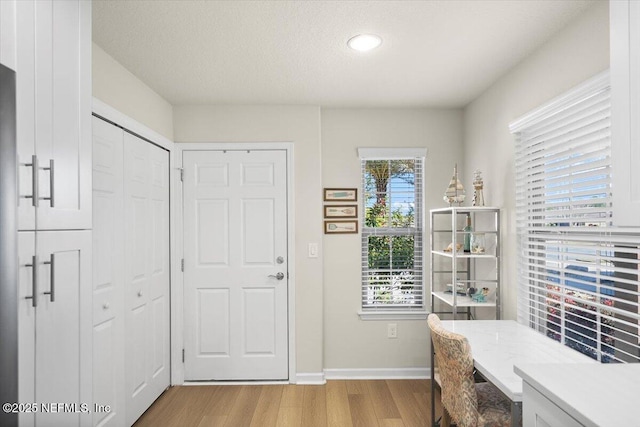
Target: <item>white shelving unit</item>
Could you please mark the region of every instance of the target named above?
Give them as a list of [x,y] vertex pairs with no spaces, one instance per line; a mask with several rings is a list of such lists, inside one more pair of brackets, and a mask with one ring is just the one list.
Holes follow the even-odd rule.
[[[431,302],[432,312],[441,313],[451,313],[455,319],[463,313],[468,320],[475,316],[475,310],[479,308],[494,308],[496,320],[500,318],[500,209],[491,207],[452,207],[430,210],[431,293]],[[472,238],[482,235],[484,242],[476,251],[464,251],[465,237]],[[475,301],[470,294],[470,288],[476,289],[476,294],[484,288],[489,289],[484,301]],[[472,231],[463,231],[468,216],[471,220]],[[453,292],[455,282],[457,291]],[[454,249],[461,246],[459,250]]]

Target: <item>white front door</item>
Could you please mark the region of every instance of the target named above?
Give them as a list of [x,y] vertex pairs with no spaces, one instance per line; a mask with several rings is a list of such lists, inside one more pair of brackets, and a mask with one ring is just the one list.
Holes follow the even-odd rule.
[[285,150],[226,150],[222,151],[184,151],[183,156],[184,180],[184,244],[185,380],[282,380],[288,378],[288,324],[287,195],[287,157]]

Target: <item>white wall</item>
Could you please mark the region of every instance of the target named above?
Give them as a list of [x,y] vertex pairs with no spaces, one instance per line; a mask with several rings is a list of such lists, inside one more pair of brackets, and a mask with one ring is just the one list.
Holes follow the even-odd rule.
[[464,111],[464,152],[465,176],[472,177],[473,170],[480,169],[484,177],[484,194],[487,205],[503,207],[503,272],[503,318],[516,319],[517,275],[516,266],[514,140],[508,129],[510,122],[609,67],[609,38],[608,1],[597,3],[534,53],[512,69],[483,94],[467,106]]
[[[428,151],[425,166],[426,211],[432,208],[445,206],[442,197],[452,174],[454,162],[462,162],[462,111],[429,109],[358,109],[322,108],[322,187],[360,187],[360,163],[357,153],[357,147],[427,147]],[[360,235],[324,235],[324,347],[325,369],[387,368],[424,368],[429,367],[427,321],[392,320],[386,321],[360,320],[357,314],[361,308],[360,291],[361,282]],[[397,323],[398,339],[387,339],[387,323]],[[427,263],[425,267],[425,287],[429,284]],[[429,242],[427,233],[424,241]],[[362,194],[358,201],[362,204]]]
[[93,96],[135,120],[147,126],[168,139],[173,141],[173,108],[169,103],[109,55],[97,44],[93,43],[92,50],[92,84]]
[[295,221],[296,327],[296,360],[298,373],[321,373],[323,368],[323,302],[322,256],[314,259],[307,257],[309,242],[322,243],[322,201],[321,178],[320,108],[315,106],[175,106],[174,111],[174,132],[176,142],[294,142],[294,179]]
[[[357,314],[360,307],[360,240],[358,235],[322,236],[322,187],[360,187],[360,170],[356,147],[427,147],[426,174],[426,209],[443,206],[442,195],[450,178],[454,161],[459,163],[464,186],[471,191],[472,170],[482,169],[485,179],[485,197],[488,204],[503,207],[504,317],[516,319],[516,266],[515,262],[513,140],[508,131],[509,122],[608,67],[608,1],[595,5],[536,52],[510,71],[464,110],[406,109],[347,109],[304,106],[172,106],[97,46],[93,45],[93,95],[170,139],[182,142],[295,142],[295,172],[296,310],[297,372],[318,373],[325,369],[428,367],[428,338],[425,321],[391,321],[398,324],[398,339],[386,339],[387,321],[361,321]],[[307,245],[311,242],[320,242],[320,258],[307,259]]]

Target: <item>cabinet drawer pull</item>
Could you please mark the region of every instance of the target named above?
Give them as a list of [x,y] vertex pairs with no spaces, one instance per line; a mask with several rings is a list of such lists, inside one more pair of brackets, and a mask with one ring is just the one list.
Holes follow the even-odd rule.
[[37,207],[39,199],[38,194],[38,161],[36,155],[31,155],[31,163],[26,163],[22,166],[31,167],[32,169],[32,194],[30,195],[21,196],[19,198],[32,199],[32,206]]
[[40,200],[49,200],[50,204],[50,207],[54,207],[54,160],[50,158],[49,163],[49,167],[44,167],[39,169],[44,170],[48,170],[50,175],[49,184],[50,193],[49,197],[39,197]]
[[108,310],[110,306],[109,303],[103,303],[102,307],[104,310]]
[[32,299],[32,307],[37,307],[38,302],[37,289],[37,270],[38,258],[34,255],[32,258],[32,264],[27,264],[24,266],[32,268],[32,296],[26,296],[25,299]]
[[44,264],[49,265],[50,265],[50,291],[42,293],[49,296],[50,294],[50,301],[53,302],[55,301],[55,254],[51,253],[53,254],[50,254],[50,261],[44,262]]

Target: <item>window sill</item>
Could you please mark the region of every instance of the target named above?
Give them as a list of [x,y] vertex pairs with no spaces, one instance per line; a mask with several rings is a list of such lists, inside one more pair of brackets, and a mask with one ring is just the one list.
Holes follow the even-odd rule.
[[359,311],[358,314],[361,320],[425,320],[429,314],[426,310],[424,311]]

